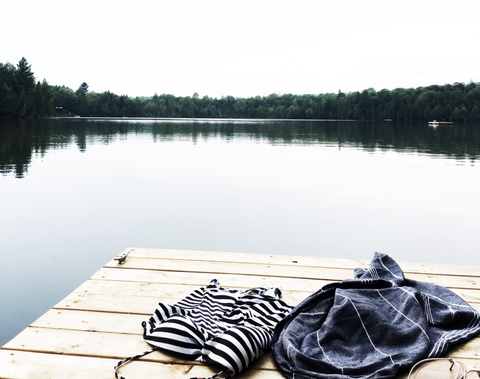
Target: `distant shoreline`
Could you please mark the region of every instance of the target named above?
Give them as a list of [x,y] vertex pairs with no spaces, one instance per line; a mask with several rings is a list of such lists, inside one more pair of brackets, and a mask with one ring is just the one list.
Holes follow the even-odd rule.
[[108,117],[86,116],[82,117],[78,116],[70,116],[66,117],[62,116],[52,116],[47,119],[61,119],[84,120],[101,120],[124,121],[141,121],[145,120],[162,121],[187,121],[210,122],[229,122],[227,121],[236,122],[276,122],[280,121],[291,122],[300,121],[313,122],[318,121],[327,122],[349,122],[360,121],[362,120],[348,119],[292,119],[294,118],[286,119],[272,119],[266,118],[262,119],[250,118],[194,118],[177,117],[179,118],[171,117]]

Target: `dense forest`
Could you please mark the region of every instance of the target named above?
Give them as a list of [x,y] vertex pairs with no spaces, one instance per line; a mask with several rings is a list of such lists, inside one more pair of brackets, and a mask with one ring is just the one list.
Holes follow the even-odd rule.
[[230,96],[215,98],[207,96],[200,97],[196,92],[190,97],[180,97],[168,94],[132,98],[125,95],[120,96],[108,91],[100,93],[90,91],[87,83],[82,83],[75,91],[68,87],[50,85],[46,80],[36,82],[34,74],[26,59],[22,58],[16,66],[9,63],[0,63],[0,118],[32,118],[56,116],[122,117],[210,118],[296,119],[335,119],[380,120],[388,119],[407,121],[439,120],[450,121],[480,121],[480,83],[457,83],[405,89],[383,90],[366,89],[360,92],[296,95],[290,94],[237,98]]

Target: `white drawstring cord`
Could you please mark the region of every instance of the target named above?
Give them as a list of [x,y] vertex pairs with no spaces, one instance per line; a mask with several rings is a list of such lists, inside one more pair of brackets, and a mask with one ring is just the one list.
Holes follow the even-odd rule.
[[417,367],[421,365],[429,362],[440,361],[448,361],[452,363],[449,370],[451,371],[454,366],[456,367],[457,373],[455,379],[460,379],[465,377],[468,372],[464,372],[466,371],[464,364],[452,358],[429,358],[420,361],[415,364],[410,371],[408,377],[408,379],[410,379],[412,374],[416,369]]

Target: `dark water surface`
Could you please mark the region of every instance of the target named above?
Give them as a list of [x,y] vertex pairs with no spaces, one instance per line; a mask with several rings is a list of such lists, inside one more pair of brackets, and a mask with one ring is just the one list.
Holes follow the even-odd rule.
[[389,254],[398,261],[430,262],[480,265],[479,243],[480,211],[480,124],[432,127],[422,124],[292,121],[221,121],[149,120],[92,121],[75,119],[0,123],[0,346],[55,304],[126,247],[154,247],[370,259],[375,251]]

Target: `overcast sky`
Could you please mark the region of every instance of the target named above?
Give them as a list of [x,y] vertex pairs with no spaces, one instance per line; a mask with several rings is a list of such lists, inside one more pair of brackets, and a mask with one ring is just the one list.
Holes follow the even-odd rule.
[[236,97],[264,96],[273,93],[314,94],[359,91],[371,87],[377,90],[414,87],[459,82],[480,82],[480,0],[404,0],[400,1],[340,0],[254,0],[231,1],[193,0],[0,0],[2,17],[0,23],[0,62],[16,64],[24,56],[30,64],[37,80],[46,79],[51,85],[64,85],[76,90],[82,82],[87,82],[91,91],[102,92],[108,90],[119,95],[142,96],[167,93],[179,96],[192,96],[196,91],[201,96],[219,97],[229,95]]

